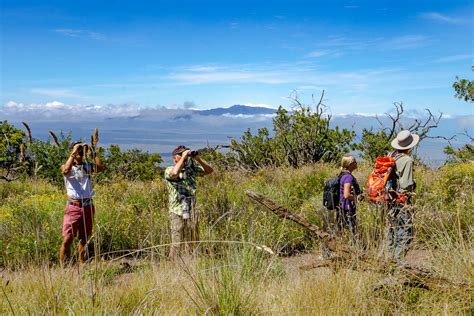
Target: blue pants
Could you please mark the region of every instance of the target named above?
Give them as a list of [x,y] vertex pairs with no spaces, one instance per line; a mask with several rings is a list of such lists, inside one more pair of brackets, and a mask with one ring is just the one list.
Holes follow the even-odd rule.
[[388,214],[389,224],[388,237],[387,239],[389,256],[399,261],[403,259],[406,254],[413,239],[413,215],[411,211],[407,209],[400,206],[397,206],[390,209]]
[[339,208],[336,211],[336,219],[337,227],[339,231],[343,231],[345,229],[349,229],[352,244],[356,244],[356,210],[343,210]]

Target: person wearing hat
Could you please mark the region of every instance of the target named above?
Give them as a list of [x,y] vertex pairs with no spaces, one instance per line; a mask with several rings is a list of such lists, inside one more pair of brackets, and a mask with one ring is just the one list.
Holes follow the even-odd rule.
[[[169,256],[171,259],[175,259],[180,253],[182,243],[188,241],[199,241],[198,217],[198,213],[195,206],[196,202],[196,177],[210,174],[213,172],[213,168],[199,156],[198,151],[192,151],[188,148],[184,146],[177,146],[172,153],[172,157],[174,165],[165,169],[165,177],[169,194],[169,211],[171,231],[171,239],[172,243]],[[190,245],[184,244],[186,251],[189,251]]]
[[102,162],[99,156],[95,155],[94,159],[94,163],[84,162],[84,156],[87,145],[81,142],[73,142],[69,147],[70,154],[66,162],[59,168],[64,177],[65,184],[67,195],[67,204],[64,213],[62,233],[63,238],[59,254],[60,262],[63,266],[71,258],[71,246],[73,239],[77,234],[79,238],[78,253],[79,261],[81,264],[85,263],[86,247],[88,239],[92,234],[94,211],[93,198],[95,195],[92,182],[92,173],[105,170],[105,166]]
[[414,134],[407,130],[402,130],[397,135],[395,139],[391,142],[391,146],[395,149],[389,156],[394,157],[396,164],[396,169],[394,183],[394,188],[399,196],[406,196],[405,202],[396,201],[390,204],[388,213],[390,226],[388,232],[388,247],[389,255],[399,261],[403,259],[413,238],[413,215],[411,209],[411,197],[416,188],[416,184],[414,180],[414,160],[410,155],[411,150],[419,143],[419,135]]

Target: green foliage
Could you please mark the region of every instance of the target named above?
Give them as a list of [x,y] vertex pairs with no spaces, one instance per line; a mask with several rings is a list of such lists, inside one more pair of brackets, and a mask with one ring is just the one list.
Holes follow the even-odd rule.
[[210,147],[200,150],[200,157],[206,161],[215,164],[220,164],[225,160],[226,156],[222,153],[217,150],[217,148],[211,148]]
[[269,136],[269,132],[267,128],[262,128],[258,130],[256,135],[253,135],[249,129],[242,135],[239,142],[233,138],[231,141],[231,146],[232,152],[230,152],[230,157],[236,159],[239,163],[241,165],[251,169],[256,169],[277,164],[277,158],[276,151],[274,148],[274,140]]
[[[39,264],[57,262],[57,254],[61,241],[61,230],[65,204],[65,199],[63,190],[52,184],[36,179],[33,183],[26,181],[4,182],[0,184],[0,194],[5,198],[0,200],[0,266],[19,267],[32,263]],[[96,249],[98,254],[108,257],[110,252],[117,251],[121,255],[123,250],[131,250],[168,242],[168,213],[165,207],[166,191],[164,183],[160,181],[155,183],[135,183],[119,182],[102,186],[96,186],[97,197],[95,201],[96,211],[94,233],[90,248]]]
[[63,195],[57,188],[49,184],[37,181],[34,187],[27,181],[3,182],[1,191],[3,197],[0,201],[0,265],[20,267],[33,263],[40,264],[47,262],[55,262],[57,258],[56,249],[61,241],[61,223],[63,215],[64,203],[62,199]]
[[161,174],[161,169],[157,165],[163,161],[160,155],[156,153],[151,154],[147,152],[143,152],[138,149],[133,149],[125,151],[122,151],[118,145],[110,145],[107,149],[104,155],[104,162],[107,169],[103,173],[99,175],[99,179],[118,180],[122,179],[133,180],[141,180],[139,181],[151,180]]
[[[380,124],[379,129],[375,130],[371,129],[363,129],[361,141],[356,147],[361,151],[361,157],[370,162],[374,162],[377,157],[384,156],[390,151],[392,150],[391,143],[392,139],[402,130],[407,130],[418,135],[420,138],[420,142],[424,139],[428,137],[431,130],[437,128],[442,117],[442,113],[437,117],[433,115],[429,109],[426,109],[426,117],[422,119],[417,119],[411,120],[411,125],[405,126],[402,123],[404,108],[403,103],[394,103],[394,107],[395,113],[386,113],[386,120],[390,123],[388,124],[383,122],[377,118]],[[415,160],[419,161],[418,157],[414,156]],[[406,122],[410,122],[409,118]]]
[[[163,161],[159,154],[151,154],[137,149],[133,149],[122,152],[118,145],[110,145],[102,156],[108,169],[103,173],[97,177],[101,180],[118,180],[122,179],[143,181],[152,179],[161,174],[161,170],[156,166]],[[69,156],[69,147],[72,141],[72,136],[70,132],[66,134],[61,133],[54,143],[51,137],[46,141],[35,139],[27,146],[27,157],[23,164],[27,173],[31,176],[42,178],[47,180],[57,185],[62,185],[63,181],[63,176],[60,171],[60,166],[65,163]],[[19,163],[20,149],[20,145],[23,144],[24,133],[22,130],[16,129],[5,121],[0,125],[3,136],[0,146],[2,150],[0,158],[0,168],[10,168]]]
[[314,111],[310,106],[299,104],[291,113],[280,106],[273,121],[273,129],[274,133],[272,137],[266,128],[259,129],[255,136],[248,130],[241,136],[240,141],[235,140],[231,141],[231,155],[240,167],[248,169],[256,169],[271,166],[289,166],[297,168],[307,164],[313,164],[319,162],[338,162],[343,155],[356,148],[356,144],[352,143],[356,133],[346,129],[330,128],[330,116],[325,116],[323,111],[318,105]]
[[[338,170],[331,165],[321,163],[296,169],[291,167],[265,168],[252,173],[236,171],[217,173],[199,179],[197,194],[197,207],[200,213],[201,240],[248,242],[267,246],[277,253],[288,255],[311,249],[318,244],[300,226],[288,221],[282,221],[263,207],[250,201],[244,192],[248,189],[264,194],[281,205],[307,218],[316,225],[325,225],[330,214],[322,207],[322,193],[324,180],[336,174]],[[168,194],[164,180],[146,181],[121,181],[99,183],[95,187],[97,195],[95,199],[96,211],[94,233],[91,243],[97,254],[107,257],[121,255],[134,250],[170,243],[167,202]],[[0,265],[14,268],[31,263],[56,262],[61,236],[61,228],[65,201],[63,189],[38,179],[31,181],[0,182]],[[440,170],[416,169],[417,190],[415,199],[417,239],[421,242],[433,239],[433,227],[457,235],[457,227],[466,235],[472,223],[474,164],[448,165]],[[361,237],[372,243],[384,243],[373,236],[380,236],[383,226],[378,220],[381,211],[366,202],[359,202],[358,207],[358,217]],[[203,253],[220,256],[222,252],[222,243],[209,242],[201,245]],[[166,256],[167,246],[162,246],[148,252],[137,252],[136,256]],[[361,184],[365,183],[366,177],[370,171],[369,165],[361,164],[355,175]]]
[[[322,206],[321,193],[324,180],[338,172],[332,165],[320,163],[296,169],[291,167],[265,168],[252,173],[233,171],[212,174],[199,180],[197,206],[200,212],[201,256],[171,264],[162,259],[167,255],[167,245],[170,241],[166,186],[164,181],[122,181],[98,184],[94,231],[90,244],[95,253],[95,259],[77,274],[68,269],[62,270],[47,267],[57,261],[65,199],[61,189],[40,179],[30,181],[0,182],[0,267],[4,267],[6,280],[13,280],[6,290],[15,310],[43,313],[87,312],[93,309],[99,313],[148,313],[271,314],[305,313],[330,314],[364,313],[368,314],[468,312],[472,301],[465,288],[449,285],[418,291],[406,286],[387,287],[374,294],[373,287],[385,279],[386,275],[368,271],[315,269],[303,272],[297,268],[319,260],[317,243],[300,227],[289,221],[283,221],[246,197],[244,190],[250,189],[264,194],[283,206],[321,226],[328,213]],[[472,273],[470,258],[472,243],[474,164],[455,164],[437,170],[417,168],[415,176],[418,185],[415,197],[415,224],[417,251],[425,254],[421,260],[441,277],[459,284],[468,284]],[[383,223],[377,223],[374,218],[382,218],[382,212],[373,205],[360,201],[357,212],[359,233],[366,254],[379,258],[385,243],[383,236]],[[354,174],[362,184],[370,170],[368,165],[361,164]],[[279,255],[293,254],[295,250],[313,250],[317,253],[283,259]],[[151,269],[133,269],[149,261]],[[264,251],[264,245],[272,249],[276,256]],[[126,255],[130,256],[117,260],[101,260]],[[0,304],[0,312],[8,312],[5,305]],[[375,225],[379,225],[379,231],[371,232]],[[8,272],[16,269],[24,269],[19,272]],[[89,295],[77,295],[78,291]]]
[[47,141],[38,140],[38,139],[33,140],[30,150],[32,156],[31,167],[31,174],[49,181],[57,185],[61,185],[64,183],[63,176],[60,171],[60,166],[65,163],[69,156],[69,147],[72,141],[72,136],[70,132],[66,135],[61,132],[58,141],[59,145],[53,142],[50,136]]
[[375,132],[371,129],[367,129],[363,128],[361,141],[358,145],[358,148],[361,152],[361,158],[367,161],[372,162],[378,157],[386,155],[391,149],[389,136],[385,130],[380,130]]
[[0,168],[9,168],[18,163],[20,154],[20,146],[24,141],[25,133],[21,130],[16,128],[12,125],[10,125],[7,121],[3,121],[0,125],[0,132],[1,136],[0,143]]
[[286,159],[287,164],[295,168],[309,163],[315,163],[320,161],[327,162],[339,162],[341,157],[356,146],[351,142],[355,136],[355,132],[345,129],[339,130],[339,127],[329,128],[330,116],[324,117],[323,110],[313,110],[310,106],[300,105],[291,113],[280,107],[273,121],[275,134],[274,140],[279,146],[280,151]]
[[465,198],[469,199],[472,203],[473,192],[474,170],[474,163],[460,163],[458,164],[452,164],[444,166],[441,170],[441,172],[435,191],[439,197],[443,200],[444,203],[449,203]]
[[467,144],[462,147],[458,149],[455,148],[451,146],[448,146],[444,148],[444,153],[448,155],[447,163],[467,162],[471,162],[474,161],[474,146],[469,144]]
[[455,91],[456,91],[455,97],[459,99],[462,99],[467,102],[473,102],[474,100],[474,80],[462,79],[458,77],[456,77],[456,81],[454,82],[452,86]]

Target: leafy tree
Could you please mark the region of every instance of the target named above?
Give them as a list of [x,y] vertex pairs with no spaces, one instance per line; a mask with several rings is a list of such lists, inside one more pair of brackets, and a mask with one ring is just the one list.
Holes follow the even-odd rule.
[[461,79],[457,76],[455,81],[452,86],[456,92],[455,97],[461,99],[462,99],[467,102],[473,102],[474,100],[474,81],[469,80],[465,79]]
[[270,136],[268,129],[262,128],[254,135],[248,130],[240,137],[240,141],[231,140],[230,155],[239,167],[247,169],[256,169],[268,166],[274,166],[287,165],[295,168],[320,161],[331,162],[339,161],[342,155],[357,147],[352,142],[355,136],[355,132],[344,129],[330,127],[331,116],[325,114],[325,106],[322,102],[324,95],[324,91],[319,101],[312,106],[302,104],[297,97],[292,98],[293,102],[293,111],[289,112],[280,106],[273,120],[273,129],[274,135]]
[[324,116],[324,110],[319,103],[314,111],[310,106],[303,105],[296,99],[297,104],[296,108],[290,113],[286,110],[280,107],[273,121],[275,135],[274,139],[276,147],[280,152],[280,158],[286,158],[286,163],[291,166],[296,168],[306,164],[320,162],[318,161],[332,162],[339,161],[342,156],[354,148],[352,141],[355,136],[355,132],[344,129],[340,130],[339,127],[331,128],[329,127],[331,116]]
[[[474,146],[468,144],[458,149],[454,148],[451,146],[445,146],[444,151],[448,156],[448,160],[446,161],[450,163],[455,162],[465,162],[474,161]],[[455,97],[462,99],[467,102],[474,102],[474,81],[463,79],[459,79],[459,77],[456,77],[456,81],[452,84],[456,92]],[[467,130],[465,134],[473,143],[474,138],[467,133]]]
[[453,146],[448,146],[444,148],[444,153],[448,155],[447,163],[468,162],[473,162],[474,160],[474,146],[469,144],[467,144],[462,147],[458,149],[451,147]]
[[104,162],[107,168],[103,173],[98,175],[98,178],[103,181],[108,180],[126,179],[129,180],[151,180],[160,175],[162,171],[157,165],[162,162],[162,158],[159,154],[144,152],[138,149],[133,149],[125,151],[122,151],[118,145],[110,145],[103,154]]
[[269,136],[269,132],[267,128],[258,129],[256,136],[255,134],[254,136],[248,128],[240,138],[240,142],[235,139],[231,139],[231,150],[229,153],[229,158],[234,161],[237,162],[240,167],[252,169],[256,169],[276,164],[277,156],[274,146],[275,141]]
[[45,141],[34,139],[31,145],[30,151],[33,165],[30,169],[30,174],[39,177],[46,179],[55,184],[62,185],[64,181],[63,176],[60,171],[60,166],[65,163],[69,156],[69,147],[72,141],[72,136],[70,132],[66,135],[61,132],[58,139],[55,135],[54,138],[50,137]]
[[384,156],[391,149],[390,144],[391,140],[388,133],[384,130],[374,131],[370,129],[363,128],[361,141],[359,145],[359,149],[361,153],[360,157],[367,161],[373,162],[377,157]]
[[13,180],[24,170],[24,166],[22,163],[25,159],[25,146],[24,142],[25,134],[22,130],[18,129],[11,125],[7,121],[3,121],[0,125],[0,167],[1,171],[0,178],[6,180]]
[[[361,141],[357,146],[361,153],[361,157],[366,160],[372,162],[378,157],[386,155],[392,148],[390,144],[399,131],[405,129],[420,136],[420,142],[427,138],[441,138],[446,139],[445,137],[439,136],[434,137],[430,135],[430,132],[437,127],[442,117],[442,113],[438,116],[434,116],[430,110],[426,109],[427,114],[425,118],[412,120],[403,120],[403,114],[404,112],[403,103],[394,103],[396,114],[385,113],[389,122],[388,126],[377,117],[380,126],[378,130],[370,129],[363,129]],[[410,124],[405,126],[403,122],[409,122]]]

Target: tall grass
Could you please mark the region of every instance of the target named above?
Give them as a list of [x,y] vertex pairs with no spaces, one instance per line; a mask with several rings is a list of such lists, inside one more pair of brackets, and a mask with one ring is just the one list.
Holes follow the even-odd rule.
[[[333,228],[332,215],[322,208],[322,183],[338,171],[327,165],[315,165],[295,170],[282,168],[247,174],[239,172],[217,173],[199,182],[198,205],[201,216],[201,239],[209,241],[200,245],[202,256],[185,259],[177,264],[162,260],[168,252],[166,244],[170,243],[165,183],[159,179],[148,182],[120,182],[97,187],[95,231],[90,243],[92,260],[83,270],[73,266],[62,271],[56,266],[65,200],[63,190],[42,181],[0,183],[0,244],[1,286],[0,313],[37,314],[93,313],[180,314],[366,314],[418,313],[423,314],[455,314],[472,312],[471,291],[466,291],[466,284],[472,288],[473,236],[473,191],[474,167],[471,163],[438,170],[420,169],[416,174],[418,187],[415,203],[415,248],[422,254],[417,263],[430,267],[440,276],[451,281],[444,286],[427,290],[396,286],[375,293],[372,288],[387,275],[343,269],[335,272],[325,268],[301,272],[297,267],[309,263],[319,257],[318,244],[295,224],[280,220],[247,199],[243,191],[250,189],[263,193],[288,208],[329,229]],[[381,210],[362,201],[358,206],[359,246],[375,257],[384,256],[385,235]],[[355,173],[361,184],[365,182],[370,167],[363,166]],[[299,252],[312,252],[316,254],[290,258],[279,257]],[[271,255],[255,245],[267,245],[278,255]],[[452,284],[464,284],[460,288]]]

